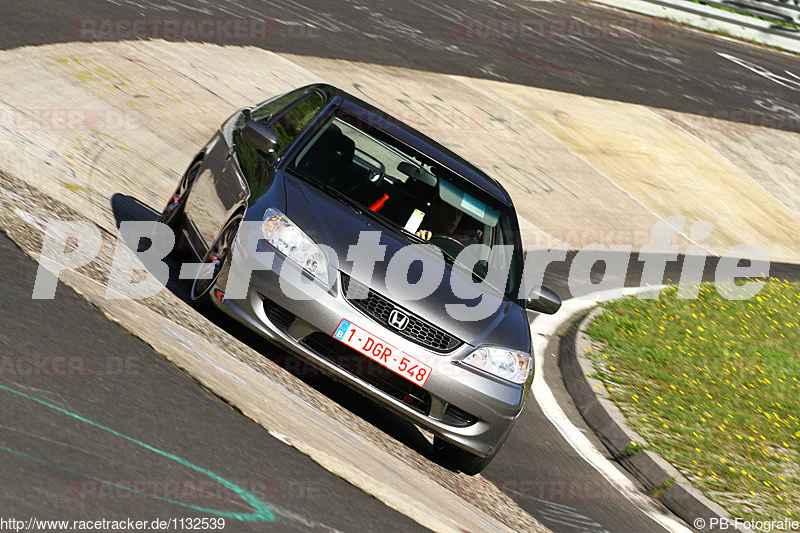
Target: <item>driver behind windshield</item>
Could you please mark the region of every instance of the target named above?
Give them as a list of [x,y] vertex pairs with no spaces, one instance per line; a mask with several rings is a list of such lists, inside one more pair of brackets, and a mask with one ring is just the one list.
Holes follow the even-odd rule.
[[428,229],[421,229],[416,232],[417,236],[427,241],[436,236],[452,237],[461,220],[463,214],[462,211],[454,207],[439,199],[433,206],[428,225]]

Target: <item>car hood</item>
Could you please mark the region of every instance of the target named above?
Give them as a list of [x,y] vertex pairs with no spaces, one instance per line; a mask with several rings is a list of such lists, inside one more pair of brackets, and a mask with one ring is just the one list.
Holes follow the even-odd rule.
[[[361,214],[311,184],[284,172],[287,216],[317,242],[331,247],[337,253],[339,269],[348,275],[352,274],[352,263],[346,260],[349,248],[357,243],[361,231],[381,231],[380,243],[386,246],[384,260],[376,262],[370,287],[389,299],[389,294],[384,283],[386,271],[389,261],[398,250],[412,243],[406,238],[366,215]],[[494,293],[490,296],[498,302],[497,309],[487,318],[476,321],[464,321],[453,318],[446,310],[446,304],[457,304],[476,305],[479,300],[463,300],[453,293],[453,286],[474,285],[471,273],[462,267],[446,264],[443,281],[432,294],[422,299],[397,301],[398,305],[471,345],[497,345],[526,351],[530,351],[530,334],[526,313],[517,303],[501,297]],[[414,261],[408,274],[411,280],[419,279],[422,261]],[[363,284],[369,280],[357,279]]]

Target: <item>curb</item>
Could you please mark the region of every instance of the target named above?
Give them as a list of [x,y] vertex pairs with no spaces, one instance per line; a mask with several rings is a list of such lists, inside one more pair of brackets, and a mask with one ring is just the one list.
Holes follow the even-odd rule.
[[654,17],[687,25],[697,29],[713,32],[725,31],[733,38],[755,41],[760,44],[778,48],[789,52],[800,53],[800,36],[792,32],[775,29],[771,23],[756,18],[729,12],[706,5],[679,0],[590,0],[591,3]]
[[[705,526],[692,527],[695,531],[712,532],[733,530],[748,533],[753,531],[742,527],[734,528],[734,518],[719,505],[711,501],[689,483],[680,472],[656,453],[646,450],[630,455],[626,450],[632,442],[646,442],[643,438],[628,426],[620,409],[613,403],[607,390],[601,381],[591,377],[595,371],[591,361],[581,355],[589,348],[591,342],[584,330],[592,320],[603,312],[599,309],[595,309],[584,316],[577,324],[572,326],[559,345],[559,365],[565,385],[582,417],[619,464],[635,476],[645,487],[648,492],[663,490],[656,498],[675,514],[691,526],[699,525],[697,520],[702,519]],[[719,527],[707,526],[714,518]]]

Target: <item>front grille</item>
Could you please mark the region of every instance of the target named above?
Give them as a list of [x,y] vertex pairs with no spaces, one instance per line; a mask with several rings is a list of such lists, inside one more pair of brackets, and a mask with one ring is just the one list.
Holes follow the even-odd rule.
[[292,313],[276,304],[270,300],[262,297],[264,305],[264,310],[267,317],[274,325],[283,331],[286,331],[293,322],[296,317]]
[[429,393],[417,385],[408,381],[330,336],[321,332],[315,332],[305,337],[302,343],[317,354],[351,374],[372,385],[388,395],[408,405],[423,414],[428,415],[430,411],[431,398]]
[[[385,326],[399,335],[437,352],[445,353],[450,352],[460,346],[463,342],[450,334],[405,310],[370,288],[366,298],[356,299],[347,299],[350,303],[377,322]],[[390,326],[388,321],[390,313],[395,309],[401,311],[409,317],[409,321],[405,329],[401,331]],[[342,272],[342,287],[346,296],[350,283],[357,284],[363,288],[366,286],[352,279],[346,274]]]

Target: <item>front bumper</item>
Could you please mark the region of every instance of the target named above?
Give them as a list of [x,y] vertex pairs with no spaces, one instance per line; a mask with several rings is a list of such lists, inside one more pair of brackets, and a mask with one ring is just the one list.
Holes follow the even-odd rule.
[[[458,363],[475,348],[467,342],[448,354],[433,352],[395,333],[356,308],[343,295],[338,271],[331,272],[336,276],[333,287],[321,297],[313,300],[297,300],[287,297],[280,287],[279,276],[282,267],[298,268],[276,251],[272,269],[253,271],[246,299],[212,299],[221,309],[275,343],[418,425],[425,427],[443,439],[482,457],[490,456],[502,445],[522,407],[525,397],[523,385],[514,384],[469,368]],[[433,369],[424,387],[411,386],[423,390],[426,402],[417,401],[420,394],[410,393],[411,401],[397,391],[338,363],[319,340],[330,339],[334,351],[351,350],[354,358],[370,362],[366,357],[334,340],[332,336],[343,317],[428,365]]]

